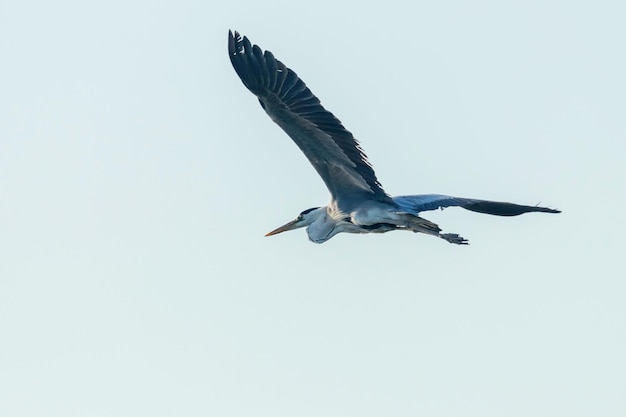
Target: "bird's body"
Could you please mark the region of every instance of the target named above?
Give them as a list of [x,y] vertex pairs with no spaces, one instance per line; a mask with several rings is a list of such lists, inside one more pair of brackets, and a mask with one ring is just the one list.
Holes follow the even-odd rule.
[[255,94],[266,113],[288,134],[309,160],[325,183],[331,194],[331,203],[327,206],[305,210],[294,220],[270,232],[267,236],[305,226],[310,240],[316,243],[322,243],[339,233],[382,233],[395,230],[405,230],[433,235],[456,244],[466,244],[467,240],[456,234],[442,233],[437,225],[419,216],[424,211],[453,206],[458,206],[472,211],[503,216],[514,216],[528,212],[558,213],[558,210],[543,207],[456,197],[435,194],[391,197],[384,191],[358,142],[333,114],[327,111],[297,75],[274,57],[270,51],[264,52],[245,37],[229,32],[229,55],[234,68],[246,87]]

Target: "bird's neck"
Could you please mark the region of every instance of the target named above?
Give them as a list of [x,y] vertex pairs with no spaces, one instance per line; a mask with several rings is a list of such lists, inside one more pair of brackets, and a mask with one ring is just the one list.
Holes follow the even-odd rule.
[[311,241],[315,243],[322,243],[328,240],[340,231],[335,230],[336,222],[328,213],[327,207],[320,207],[310,213],[312,220],[307,229],[307,233]]

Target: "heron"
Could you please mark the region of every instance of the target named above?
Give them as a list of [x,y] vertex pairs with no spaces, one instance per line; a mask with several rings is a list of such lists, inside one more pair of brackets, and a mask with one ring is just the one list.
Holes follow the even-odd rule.
[[455,233],[443,233],[438,225],[420,216],[422,212],[456,206],[475,212],[501,216],[515,216],[530,212],[557,213],[561,211],[550,208],[437,194],[405,195],[393,197],[385,192],[360,144],[335,116],[324,108],[319,100],[293,70],[287,67],[270,52],[252,44],[247,37],[229,30],[228,51],[232,66],[247,89],[254,94],[269,117],[287,133],[308,159],[324,182],[332,197],[328,206],[310,208],[301,212],[295,219],[269,232],[264,236],[272,236],[287,231],[305,227],[310,241],[320,244],[327,241],[339,233],[384,233],[396,230],[404,230],[435,236],[453,244],[463,245],[468,244],[468,240]]

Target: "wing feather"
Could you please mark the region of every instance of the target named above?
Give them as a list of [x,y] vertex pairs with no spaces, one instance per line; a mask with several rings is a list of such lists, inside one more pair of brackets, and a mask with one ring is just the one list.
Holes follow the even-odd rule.
[[426,211],[455,206],[461,207],[471,211],[488,214],[502,216],[515,216],[529,212],[561,213],[559,210],[538,206],[533,206],[521,205],[513,203],[465,198],[434,194],[428,194],[426,195],[398,196],[392,199],[402,210],[415,214]]
[[257,45],[252,45],[248,38],[229,31],[229,54],[232,65],[245,86],[258,97],[260,103],[268,115],[288,134],[309,160],[322,178],[340,209],[347,209],[365,199],[375,199],[391,203],[391,198],[385,193],[358,142],[336,117],[322,106],[320,101],[297,75],[294,71],[288,68],[268,51],[263,52]]

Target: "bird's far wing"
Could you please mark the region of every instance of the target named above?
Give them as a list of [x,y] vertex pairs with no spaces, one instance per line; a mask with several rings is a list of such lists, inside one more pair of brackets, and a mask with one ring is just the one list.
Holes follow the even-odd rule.
[[232,65],[246,87],[255,95],[266,112],[293,140],[302,151],[322,178],[340,209],[345,209],[363,199],[375,199],[391,202],[390,198],[384,191],[358,142],[333,114],[323,108],[319,100],[296,74],[273,56],[268,50],[264,52],[256,45],[252,46],[247,37],[229,31],[228,49]]
[[561,213],[559,210],[536,206],[528,206],[505,202],[500,202],[476,199],[462,198],[451,196],[432,194],[424,195],[403,196],[393,197],[393,201],[403,210],[416,214],[423,211],[435,210],[441,208],[456,206],[461,207],[476,212],[501,216],[516,216],[524,213],[531,212]]

